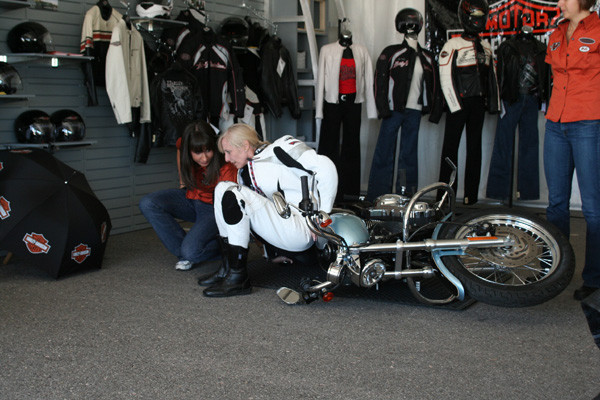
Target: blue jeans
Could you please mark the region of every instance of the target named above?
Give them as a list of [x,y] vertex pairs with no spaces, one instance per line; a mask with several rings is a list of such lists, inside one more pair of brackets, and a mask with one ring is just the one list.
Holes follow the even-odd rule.
[[570,218],[569,209],[573,175],[576,170],[582,202],[582,211],[587,225],[585,261],[582,275],[585,286],[600,288],[600,120],[594,120],[564,123],[553,122],[548,120],[546,126],[544,149],[544,167],[549,194],[548,197],[547,220],[554,224],[568,237],[570,233]]
[[[140,210],[153,227],[165,247],[180,260],[185,260],[195,263],[216,258],[220,254],[217,239],[218,230],[216,225],[213,205],[205,203],[199,200],[190,200],[185,197],[186,191],[182,189],[167,189],[148,194],[141,199],[139,206]],[[187,233],[176,220],[177,219],[195,223]]]
[[518,126],[519,136],[517,188],[520,200],[534,200],[539,199],[539,142],[538,119],[538,101],[537,96],[529,95],[520,95],[519,100],[511,105],[504,102],[506,114],[498,119],[493,150],[488,177],[486,196],[493,199],[506,200],[510,197],[510,192],[515,132]]
[[377,142],[373,157],[369,178],[367,199],[371,201],[383,194],[394,193],[393,181],[394,167],[394,158],[396,151],[397,136],[399,128],[401,128],[400,150],[398,160],[398,170],[395,191],[399,191],[401,186],[405,186],[409,192],[415,193],[418,185],[418,135],[421,119],[421,111],[411,109],[407,109],[403,112],[392,111],[392,115],[382,120]]

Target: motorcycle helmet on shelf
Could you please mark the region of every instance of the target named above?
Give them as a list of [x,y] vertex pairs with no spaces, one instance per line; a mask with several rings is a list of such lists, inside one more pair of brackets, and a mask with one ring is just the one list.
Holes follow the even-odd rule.
[[15,131],[17,139],[20,143],[50,143],[54,141],[54,126],[48,114],[40,110],[28,110],[19,115],[15,121]]
[[19,74],[13,66],[9,64],[4,62],[0,62],[0,95],[8,95],[13,94],[17,92],[17,88],[20,87],[22,81]]
[[395,20],[395,24],[396,30],[400,33],[405,34],[418,34],[421,30],[423,26],[423,17],[421,13],[417,10],[412,8],[405,8],[397,13]]
[[485,28],[489,13],[489,5],[487,0],[461,0],[458,7],[458,18],[464,30],[468,33],[481,33]]
[[51,114],[50,119],[51,122],[54,126],[54,131],[53,136],[55,140],[60,142],[77,141],[81,141],[85,135],[86,126],[80,114],[72,110],[66,109],[62,109]]
[[29,21],[18,24],[9,30],[7,37],[7,43],[10,49],[14,53],[44,53],[55,50],[52,42],[52,38],[48,30],[42,25],[36,22]]
[[249,29],[249,25],[247,21],[241,18],[237,17],[229,17],[223,20],[219,28],[219,34],[225,38],[229,41],[231,45],[245,47],[248,41]]
[[162,18],[169,19],[171,12],[173,8],[169,1],[167,6],[162,5],[162,1],[141,1],[136,7],[136,11],[139,17],[148,18]]

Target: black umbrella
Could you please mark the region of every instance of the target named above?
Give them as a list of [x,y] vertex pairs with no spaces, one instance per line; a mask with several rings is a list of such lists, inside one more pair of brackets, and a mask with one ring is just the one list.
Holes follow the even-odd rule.
[[0,249],[25,257],[44,268],[55,278],[81,269],[100,268],[111,227],[110,217],[106,209],[93,192],[84,175],[58,160],[46,151],[38,149],[0,151]]

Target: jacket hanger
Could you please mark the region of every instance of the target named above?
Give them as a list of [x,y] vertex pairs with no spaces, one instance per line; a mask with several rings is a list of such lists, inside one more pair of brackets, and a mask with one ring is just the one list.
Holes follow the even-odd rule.
[[121,1],[121,5],[122,3],[126,8],[125,14],[123,15],[123,19],[125,22],[128,29],[131,30],[132,28],[131,20],[129,16],[130,4],[129,2]]

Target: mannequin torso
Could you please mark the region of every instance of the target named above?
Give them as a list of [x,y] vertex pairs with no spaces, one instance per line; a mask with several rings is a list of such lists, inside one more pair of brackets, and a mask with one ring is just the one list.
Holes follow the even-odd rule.
[[[409,88],[409,92],[406,105],[407,109],[422,110],[422,105],[418,103],[421,96],[423,75],[423,68],[419,57],[416,57],[415,62],[414,68]],[[418,51],[418,42],[416,38],[410,35],[406,35],[405,39],[408,45],[416,51]]]

